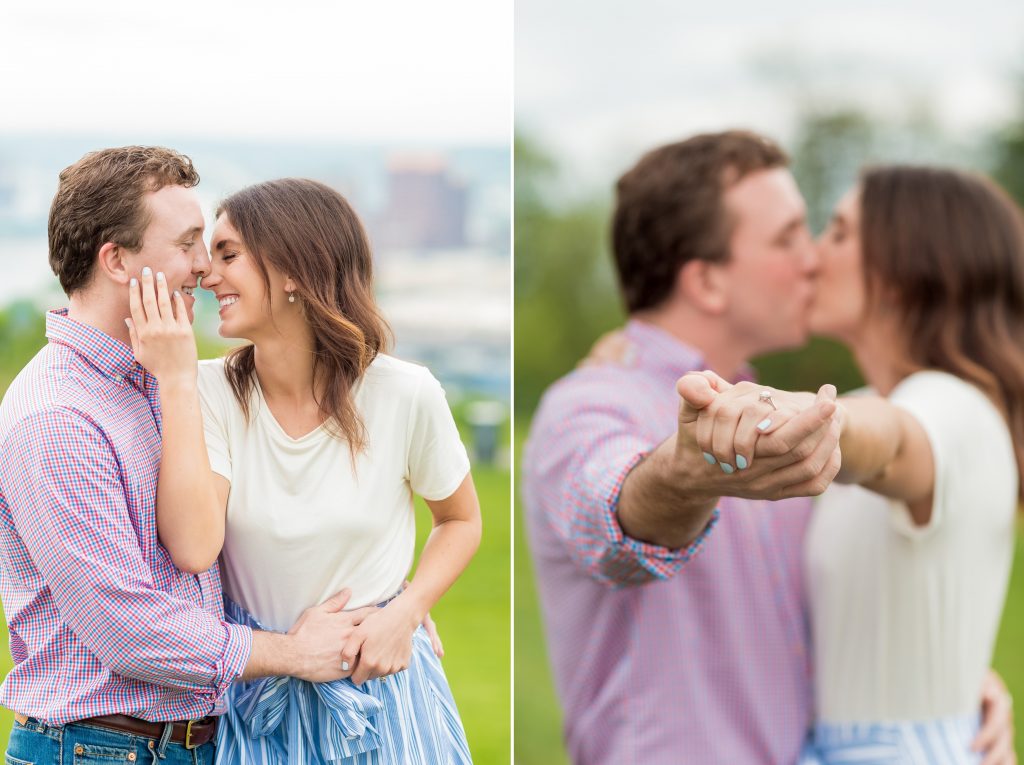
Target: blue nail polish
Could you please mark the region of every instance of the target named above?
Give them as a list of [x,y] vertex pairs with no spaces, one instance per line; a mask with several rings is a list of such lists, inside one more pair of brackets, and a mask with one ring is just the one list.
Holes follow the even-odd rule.
[[706,452],[702,452],[703,457],[709,465],[714,465],[717,463],[717,459],[711,454]]
[[766,430],[772,423],[771,418],[766,418],[756,425],[757,429],[762,432]]
[[724,462],[720,462],[719,464],[724,473],[728,474],[732,474],[735,470],[733,466],[729,464]]
[[144,275],[148,276],[152,274],[150,267],[146,266],[142,269],[143,276]]
[[156,276],[159,281],[163,281],[165,278],[163,272],[158,272]]
[[137,287],[138,283],[137,279],[133,278],[131,278],[130,283],[131,287]]
[[741,455],[737,455],[736,460],[736,467],[742,470],[748,468],[748,462],[745,457]]

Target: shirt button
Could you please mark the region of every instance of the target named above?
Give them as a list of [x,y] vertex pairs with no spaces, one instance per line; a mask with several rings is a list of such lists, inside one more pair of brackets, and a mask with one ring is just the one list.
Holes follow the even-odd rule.
[[80,744],[75,746],[74,751],[76,755],[80,755],[84,754],[84,747]]

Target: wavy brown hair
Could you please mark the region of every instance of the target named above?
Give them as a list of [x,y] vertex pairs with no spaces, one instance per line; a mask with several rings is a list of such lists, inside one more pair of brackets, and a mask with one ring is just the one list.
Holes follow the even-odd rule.
[[[348,441],[353,457],[366,447],[366,431],[352,401],[352,389],[378,353],[388,350],[392,332],[378,310],[373,294],[372,255],[368,238],[357,215],[342,195],[322,183],[304,179],[280,179],[250,186],[221,201],[215,215],[226,215],[261,273],[269,296],[270,286],[269,268],[290,277],[296,285],[295,293],[314,337],[313,366],[313,393],[330,433]],[[250,415],[249,402],[255,383],[255,349],[250,345],[233,350],[225,361],[226,376],[247,419]]]
[[865,170],[861,180],[861,240],[869,307],[884,294],[894,297],[905,326],[910,361],[917,366],[946,371],[978,386],[1003,410],[1012,436],[1019,473],[1024,478],[1024,219],[1019,208],[1001,188],[985,177],[956,170],[905,166],[885,166]]

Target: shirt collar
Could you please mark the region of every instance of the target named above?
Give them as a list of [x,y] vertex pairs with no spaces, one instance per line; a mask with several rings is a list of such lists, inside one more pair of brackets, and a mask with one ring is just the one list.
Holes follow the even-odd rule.
[[46,315],[46,336],[49,341],[67,346],[81,356],[102,374],[119,384],[127,379],[135,383],[139,389],[145,391],[148,375],[145,369],[136,362],[131,348],[96,328],[69,318],[67,308],[48,311]]
[[[639,367],[660,371],[677,378],[687,373],[708,368],[702,352],[659,327],[632,317],[625,326],[625,333],[637,355],[630,362]],[[754,369],[748,364],[744,364],[732,382],[743,380],[752,381],[757,377]]]

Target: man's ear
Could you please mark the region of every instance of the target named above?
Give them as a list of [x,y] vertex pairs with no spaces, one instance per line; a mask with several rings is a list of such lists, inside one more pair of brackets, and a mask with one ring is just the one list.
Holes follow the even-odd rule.
[[118,285],[127,286],[132,276],[129,270],[129,265],[126,261],[127,252],[123,247],[107,241],[100,249],[97,258],[96,270],[103,276]]
[[686,301],[702,312],[712,315],[720,315],[728,308],[729,284],[728,275],[723,265],[699,259],[692,259],[682,266],[677,275],[676,288]]

